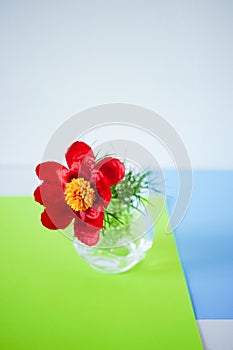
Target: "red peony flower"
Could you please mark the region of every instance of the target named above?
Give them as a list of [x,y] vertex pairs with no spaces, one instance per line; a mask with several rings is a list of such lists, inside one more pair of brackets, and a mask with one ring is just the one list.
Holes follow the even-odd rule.
[[92,149],[86,143],[77,141],[72,144],[68,149],[65,156],[68,168],[56,162],[46,162],[39,164],[36,168],[36,173],[39,179],[43,181],[41,185],[37,187],[34,193],[34,199],[46,208],[41,215],[41,221],[44,226],[52,230],[61,229],[65,229],[71,222],[74,218],[74,232],[77,238],[82,242],[90,246],[94,245],[99,241],[100,231],[103,227],[104,213],[104,209],[108,206],[112,195],[110,186],[115,185],[123,179],[125,172],[124,164],[116,158],[108,157],[96,163]]

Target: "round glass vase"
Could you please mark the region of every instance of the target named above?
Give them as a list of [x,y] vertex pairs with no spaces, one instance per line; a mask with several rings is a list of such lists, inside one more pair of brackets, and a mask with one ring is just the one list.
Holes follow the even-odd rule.
[[76,238],[73,239],[74,246],[80,256],[94,269],[103,273],[116,274],[124,272],[130,269],[144,258],[146,251],[152,247],[154,234],[153,220],[149,212],[146,208],[138,210],[134,210],[124,215],[123,220],[112,227],[106,228],[101,230],[101,234],[99,242],[94,246],[88,246],[82,243]]

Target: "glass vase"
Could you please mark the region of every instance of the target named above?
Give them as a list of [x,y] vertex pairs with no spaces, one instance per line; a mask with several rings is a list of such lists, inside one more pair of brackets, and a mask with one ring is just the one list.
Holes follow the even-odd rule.
[[101,230],[101,236],[99,242],[94,246],[88,246],[82,243],[76,238],[73,239],[74,246],[79,255],[94,269],[103,273],[116,274],[124,272],[130,269],[142,260],[145,256],[146,251],[152,247],[154,235],[154,230],[152,217],[147,209],[143,207],[137,210],[134,210],[125,214],[122,221],[113,227],[109,227]]

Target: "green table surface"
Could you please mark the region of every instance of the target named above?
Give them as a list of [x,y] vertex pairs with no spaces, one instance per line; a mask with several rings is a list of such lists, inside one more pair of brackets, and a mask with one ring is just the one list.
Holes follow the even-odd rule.
[[156,225],[154,245],[144,260],[128,272],[117,275],[105,275],[93,270],[78,256],[71,242],[56,231],[50,231],[41,226],[39,218],[42,208],[29,197],[0,197],[1,218],[0,259],[1,282],[0,295],[0,350],[52,349],[109,350],[119,349],[196,350],[202,349],[201,343],[190,299],[173,236],[165,234],[168,219],[165,209]]

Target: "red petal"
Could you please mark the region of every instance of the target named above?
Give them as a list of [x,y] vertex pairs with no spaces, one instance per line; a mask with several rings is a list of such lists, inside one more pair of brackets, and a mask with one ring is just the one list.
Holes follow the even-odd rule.
[[105,177],[107,178],[110,185],[111,186],[116,184],[121,181],[124,177],[125,173],[125,167],[123,163],[119,160],[115,158],[109,157],[107,157],[96,164],[96,168],[100,170],[104,176]]
[[62,165],[56,162],[45,162],[38,165],[37,165],[36,169],[36,173],[39,179],[49,183],[63,183],[65,180],[66,174],[67,176],[68,169]]
[[85,178],[89,178],[92,171],[94,167],[94,155],[92,150],[91,147],[86,144],[87,143],[77,141],[72,144],[68,149],[65,156],[66,158],[67,163],[69,167],[73,171],[77,172],[77,177],[81,177],[84,176]]
[[74,216],[73,210],[67,205],[65,201],[64,196],[61,185],[43,183],[35,190],[34,194],[35,200],[46,207],[45,211],[41,214],[41,221],[44,226],[51,229],[63,229],[69,225]]
[[67,206],[66,201],[65,203],[65,198],[64,194],[63,189],[60,183],[59,184],[53,183],[45,183],[45,182],[38,186],[35,191],[34,196],[35,200],[46,207],[49,206],[57,206],[55,205],[63,206]]
[[44,210],[41,215],[41,221],[43,225],[43,226],[47,227],[47,228],[52,230],[56,230],[57,228],[53,223],[47,213],[46,210]]
[[103,172],[97,171],[95,170],[92,174],[91,180],[91,184],[96,188],[96,195],[100,198],[96,197],[98,203],[98,198],[102,202],[104,207],[107,207],[111,199],[112,195],[110,187],[110,185],[107,179],[102,173]]
[[34,192],[34,197],[35,201],[36,201],[42,205],[43,205],[43,203],[41,195],[40,188],[42,186],[38,186]]
[[76,219],[74,223],[74,228],[75,236],[83,243],[89,246],[92,246],[98,243],[100,236],[100,229],[91,227],[91,226],[86,224],[82,222],[81,223],[79,219]]
[[95,227],[102,228],[103,228],[104,213],[103,209],[100,205],[96,207],[93,207],[85,211],[80,211],[78,214],[81,220],[90,225]]
[[58,206],[54,207],[50,207],[45,209],[43,213],[41,215],[41,221],[44,226],[48,228],[53,230],[58,229],[65,229],[70,223],[74,217],[73,211],[67,206],[60,207]]

